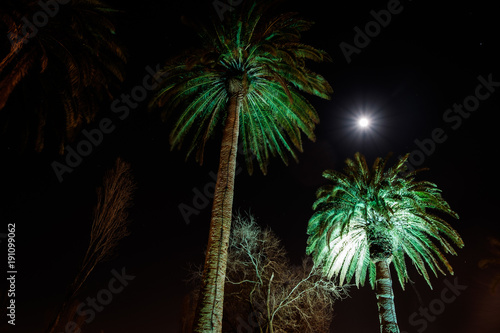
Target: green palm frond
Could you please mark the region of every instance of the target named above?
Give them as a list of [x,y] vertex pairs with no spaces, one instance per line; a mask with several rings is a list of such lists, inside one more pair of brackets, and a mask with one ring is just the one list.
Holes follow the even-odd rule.
[[232,78],[238,78],[244,85],[240,114],[240,136],[248,171],[252,174],[254,157],[262,172],[266,174],[269,158],[279,156],[286,165],[290,156],[297,161],[297,153],[302,151],[302,133],[311,140],[315,140],[314,130],[319,118],[314,108],[300,92],[308,93],[323,98],[329,98],[332,90],[326,79],[306,68],[306,60],[319,62],[331,60],[325,52],[300,42],[301,33],[309,29],[312,23],[298,18],[292,12],[273,17],[266,17],[263,4],[249,3],[228,14],[223,23],[214,23],[213,28],[198,27],[198,35],[203,38],[204,44],[202,48],[190,51],[169,61],[161,71],[165,78],[150,105],[162,108],[163,114],[180,108],[185,111],[178,115],[170,136],[171,148],[180,148],[187,136],[192,135],[187,152],[187,158],[196,150],[196,160],[202,164],[204,148],[208,140],[225,120],[226,106],[229,100],[228,83]]
[[343,173],[328,169],[322,175],[333,183],[321,187],[316,193],[317,199],[313,205],[315,212],[309,221],[307,232],[309,236],[307,253],[312,254],[316,264],[322,266],[325,276],[338,278],[340,284],[348,283],[354,278],[357,286],[363,285],[368,274],[370,283],[374,288],[375,276],[375,261],[388,259],[393,263],[402,288],[408,278],[405,256],[409,258],[431,288],[430,273],[436,276],[438,272],[453,274],[453,269],[445,257],[445,253],[456,255],[452,243],[460,248],[464,245],[460,235],[442,218],[435,213],[444,213],[456,218],[459,217],[441,196],[441,192],[433,182],[415,180],[416,172],[406,173],[406,162],[408,155],[399,159],[395,165],[385,170],[387,159],[376,158],[370,170],[363,155],[356,153],[353,159],[347,159]]
[[38,27],[36,32],[26,37],[23,33],[25,22],[31,20],[33,14],[41,10],[39,2],[30,0],[16,1],[7,0],[0,5],[0,16],[4,24],[0,29],[10,40],[10,49],[2,50],[0,57],[0,109],[3,115],[1,124],[5,137],[17,137],[40,152],[47,145],[58,149],[62,154],[64,145],[72,140],[83,126],[94,120],[99,109],[112,98],[112,94],[124,79],[124,65],[126,58],[123,49],[118,44],[114,26],[110,19],[112,10],[98,0],[75,0],[65,4],[59,4],[56,13],[49,18],[44,26]]

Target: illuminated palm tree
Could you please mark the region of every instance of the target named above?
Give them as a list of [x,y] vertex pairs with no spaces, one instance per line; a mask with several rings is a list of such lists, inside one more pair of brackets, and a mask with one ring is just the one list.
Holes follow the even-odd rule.
[[445,237],[461,248],[464,244],[460,236],[447,222],[433,212],[446,213],[458,219],[458,216],[441,196],[440,191],[435,184],[427,181],[415,181],[416,171],[407,173],[406,161],[409,155],[404,156],[392,167],[385,171],[387,159],[377,158],[370,170],[362,154],[356,153],[354,159],[347,159],[344,174],[333,170],[324,171],[323,176],[334,183],[320,187],[317,193],[317,199],[313,206],[316,211],[310,219],[307,232],[309,236],[307,253],[312,254],[316,264],[322,266],[324,274],[329,278],[337,278],[340,285],[350,282],[353,277],[357,286],[364,285],[367,274],[372,287],[376,291],[381,329],[382,333],[399,332],[394,305],[390,264],[393,264],[402,288],[409,278],[405,262],[405,254],[409,257],[418,271],[432,288],[426,265],[437,277],[437,271],[446,274],[445,269],[453,274],[452,268],[440,249],[439,244],[446,253],[457,254]]
[[328,58],[326,53],[300,42],[302,32],[310,28],[312,23],[298,18],[290,13],[268,18],[263,15],[268,12],[257,4],[240,5],[240,14],[228,12],[223,23],[214,23],[214,29],[200,28],[199,33],[205,43],[202,49],[194,50],[169,62],[160,74],[165,78],[158,94],[152,103],[166,110],[175,110],[179,105],[183,108],[174,125],[170,137],[171,148],[180,146],[191,131],[192,139],[188,145],[188,156],[197,149],[197,161],[203,163],[203,151],[208,139],[223,125],[223,130],[220,159],[201,289],[196,315],[195,332],[220,332],[221,328],[227,251],[231,223],[236,159],[239,137],[242,142],[242,147],[249,173],[253,171],[253,156],[263,173],[267,172],[268,159],[272,156],[279,155],[286,165],[288,161],[287,153],[297,160],[296,150],[302,151],[301,130],[309,139],[314,140],[314,129],[319,120],[316,112],[312,106],[298,91],[302,91],[327,99],[332,89],[323,77],[305,67],[305,60],[323,61]]
[[112,91],[123,79],[123,71],[125,56],[122,49],[116,42],[115,29],[108,15],[113,11],[97,0],[75,0],[62,4],[52,0],[45,9],[40,6],[46,2],[29,0],[17,1],[5,0],[0,6],[0,30],[4,36],[8,36],[10,47],[0,50],[0,103],[2,135],[8,140],[15,137],[10,146],[18,145],[22,148],[33,147],[38,151],[50,146],[63,152],[65,143],[71,141],[78,133],[80,128],[94,119],[103,102],[110,101]]

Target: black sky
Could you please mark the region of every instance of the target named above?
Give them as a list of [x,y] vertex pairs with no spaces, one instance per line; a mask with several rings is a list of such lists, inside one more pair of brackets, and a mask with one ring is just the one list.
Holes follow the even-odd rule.
[[[316,143],[306,142],[299,163],[285,167],[279,159],[272,160],[267,177],[258,172],[251,177],[245,172],[237,175],[234,208],[252,211],[262,226],[270,226],[282,240],[293,261],[298,262],[304,254],[307,237],[305,233],[316,189],[323,184],[322,170],[342,168],[345,159],[360,151],[371,161],[390,152],[397,156],[418,149],[415,140],[429,139],[436,128],[441,128],[447,139],[435,145],[435,151],[425,158],[423,165],[431,169],[421,176],[438,184],[445,198],[460,215],[460,221],[452,221],[467,245],[451,261],[459,282],[468,288],[433,321],[429,322],[425,332],[491,333],[500,331],[500,296],[488,294],[488,282],[494,271],[478,270],[477,261],[488,256],[487,236],[500,236],[498,216],[495,210],[498,204],[498,112],[500,108],[500,86],[454,129],[443,117],[447,110],[475,93],[479,76],[500,82],[498,19],[494,4],[488,1],[453,2],[437,5],[432,1],[400,1],[401,11],[348,63],[339,46],[343,42],[353,45],[356,26],[362,29],[373,18],[369,12],[385,9],[390,1],[286,1],[279,7],[284,11],[296,11],[317,23],[304,36],[304,41],[327,51],[334,58],[332,63],[313,66],[330,81],[334,91],[331,102],[309,97],[321,117]],[[118,155],[131,163],[138,186],[131,214],[131,235],[122,242],[114,258],[98,267],[82,292],[82,297],[93,296],[108,283],[113,269],[125,271],[136,278],[86,327],[88,333],[176,332],[189,263],[202,263],[210,216],[210,204],[186,224],[179,210],[179,204],[192,205],[193,189],[201,190],[212,181],[210,173],[217,170],[219,142],[211,141],[204,166],[198,166],[192,158],[184,162],[184,151],[171,151],[168,142],[168,124],[160,124],[155,116],[146,114],[147,103],[143,102],[127,119],[114,121],[117,127],[81,165],[59,183],[51,167],[54,156],[47,153],[18,155],[3,145],[2,160],[7,168],[2,174],[2,189],[7,196],[2,205],[2,233],[7,223],[16,222],[19,272],[17,325],[14,332],[40,332],[60,301],[79,264],[87,245],[96,185]],[[153,67],[185,48],[199,45],[196,37],[180,20],[181,15],[204,18],[212,10],[211,1],[191,1],[181,2],[144,0],[139,2],[107,2],[124,12],[117,17],[117,32],[128,51],[127,79],[121,91],[128,93],[147,74],[145,66]],[[379,330],[375,296],[368,286],[358,290],[352,289],[352,297],[337,304],[332,332],[373,332]],[[434,290],[430,290],[422,277],[415,274],[411,277],[415,284],[404,291],[395,283],[396,307],[402,331],[417,332],[408,320],[412,313],[436,299],[453,277],[433,277]],[[353,128],[353,115],[361,110],[370,113],[377,121],[374,131],[358,136]],[[102,111],[102,116],[110,115],[109,108]]]

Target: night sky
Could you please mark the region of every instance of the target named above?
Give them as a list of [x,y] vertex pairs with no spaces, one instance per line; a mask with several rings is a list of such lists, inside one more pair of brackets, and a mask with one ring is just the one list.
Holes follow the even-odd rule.
[[[414,270],[404,292],[394,280],[396,310],[401,331],[416,333],[422,325],[410,325],[409,317],[440,297],[449,282],[467,286],[422,332],[491,333],[500,331],[500,291],[490,294],[489,283],[498,269],[480,270],[477,265],[480,259],[490,257],[487,237],[500,237],[500,224],[495,210],[498,205],[498,125],[500,106],[500,54],[497,11],[490,1],[448,2],[439,6],[432,2],[404,0],[397,7],[394,1],[285,1],[280,7],[282,11],[295,11],[317,23],[303,37],[304,42],[325,50],[334,58],[332,63],[310,65],[326,77],[335,90],[330,101],[308,96],[320,115],[316,142],[306,141],[298,163],[292,162],[287,168],[278,158],[272,159],[266,177],[258,170],[251,177],[244,171],[236,177],[234,209],[253,212],[261,226],[270,226],[282,240],[293,262],[298,263],[305,254],[307,221],[311,217],[316,188],[326,183],[320,174],[326,169],[342,169],[346,159],[358,151],[364,154],[370,163],[378,156],[412,154],[414,162],[429,168],[421,177],[436,183],[451,206],[460,216],[459,221],[449,220],[464,239],[465,247],[450,259],[456,275],[432,277],[433,291]],[[220,142],[212,139],[207,147],[205,165],[199,166],[192,158],[185,161],[185,151],[171,151],[168,142],[169,124],[160,122],[157,114],[148,114],[145,100],[123,121],[104,107],[99,118],[111,117],[116,127],[73,172],[59,182],[51,166],[52,161],[64,159],[48,152],[18,154],[2,142],[2,165],[7,168],[2,174],[2,233],[6,233],[6,223],[15,223],[18,267],[16,332],[42,332],[55,312],[85,253],[89,235],[96,189],[105,172],[119,155],[130,162],[138,187],[130,214],[131,235],[121,242],[113,258],[97,267],[83,288],[81,297],[93,296],[108,284],[114,269],[135,277],[85,329],[88,333],[177,332],[183,295],[189,290],[185,281],[190,264],[202,264],[208,233],[211,203],[185,220],[179,210],[181,204],[193,206],[194,193],[213,181],[211,174],[217,172]],[[122,12],[116,18],[118,35],[128,52],[127,77],[121,91],[128,94],[147,74],[146,66],[154,67],[186,48],[199,45],[196,35],[180,21],[181,15],[201,19],[214,10],[210,1],[163,1],[143,0],[139,2],[107,1]],[[336,304],[332,332],[370,333],[379,331],[375,293],[368,287],[351,290],[351,297]],[[356,26],[362,30],[374,17],[369,13],[388,8],[388,3],[398,13],[365,44],[347,58],[339,45],[355,45]],[[482,99],[472,112],[454,113],[453,106],[473,101],[479,92]],[[363,113],[374,121],[368,131],[360,132],[355,121]],[[0,330],[8,330],[3,317]],[[0,238],[2,252],[6,251],[5,242]]]

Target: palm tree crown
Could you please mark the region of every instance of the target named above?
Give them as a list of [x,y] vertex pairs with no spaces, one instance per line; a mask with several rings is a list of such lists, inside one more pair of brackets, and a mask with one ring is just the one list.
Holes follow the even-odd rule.
[[295,148],[302,151],[301,131],[313,141],[315,137],[313,131],[319,119],[313,107],[298,91],[302,91],[327,99],[333,90],[322,76],[306,68],[304,60],[323,61],[329,59],[326,53],[311,46],[300,43],[301,33],[309,29],[312,23],[295,17],[293,13],[282,14],[269,20],[263,18],[264,8],[253,4],[239,15],[227,13],[227,18],[222,23],[214,23],[214,29],[198,28],[198,33],[205,43],[201,49],[190,51],[184,55],[171,60],[164,68],[165,80],[162,87],[153,103],[170,110],[185,102],[184,111],[177,120],[170,136],[171,145],[180,147],[188,132],[192,129],[194,133],[187,155],[197,149],[197,161],[203,163],[203,151],[208,138],[213,134],[217,124],[224,122],[230,95],[241,85],[240,129],[242,144],[249,173],[253,171],[252,158],[254,154],[262,172],[266,174],[269,156],[279,155],[286,164],[288,160],[286,151],[296,160]]
[[457,254],[446,237],[459,247],[463,247],[463,241],[457,232],[446,222],[432,211],[445,213],[457,218],[459,217],[442,197],[436,185],[427,181],[415,181],[416,171],[405,174],[408,155],[403,157],[392,167],[384,171],[387,159],[377,158],[370,170],[367,164],[365,158],[358,152],[353,160],[347,159],[344,173],[330,170],[324,172],[323,176],[334,183],[320,188],[317,193],[317,199],[312,208],[316,210],[309,222],[308,231],[309,235],[307,253],[313,255],[317,264],[321,264],[327,277],[338,277],[340,283],[349,282],[354,276],[356,285],[364,285],[368,271],[370,284],[374,287],[376,274],[375,263],[382,260],[388,260],[393,263],[402,287],[408,278],[405,255],[409,257],[418,271],[432,288],[426,265],[436,276],[438,270],[445,275],[444,266],[453,275],[452,268],[438,245],[439,243],[446,253]]
[[[11,144],[22,147],[33,147],[40,152],[46,146],[56,147],[62,154],[64,145],[72,140],[83,126],[93,120],[103,103],[111,100],[113,91],[123,80],[125,57],[124,51],[118,44],[114,26],[110,19],[111,9],[98,0],[76,0],[63,4],[54,1],[49,7],[51,12],[46,15],[40,6],[41,1],[27,0],[17,1],[7,0],[0,5],[0,20],[10,41],[10,48],[0,49],[0,109],[2,113],[1,126],[7,139],[16,138]],[[42,25],[32,18],[44,15],[46,19]]]

